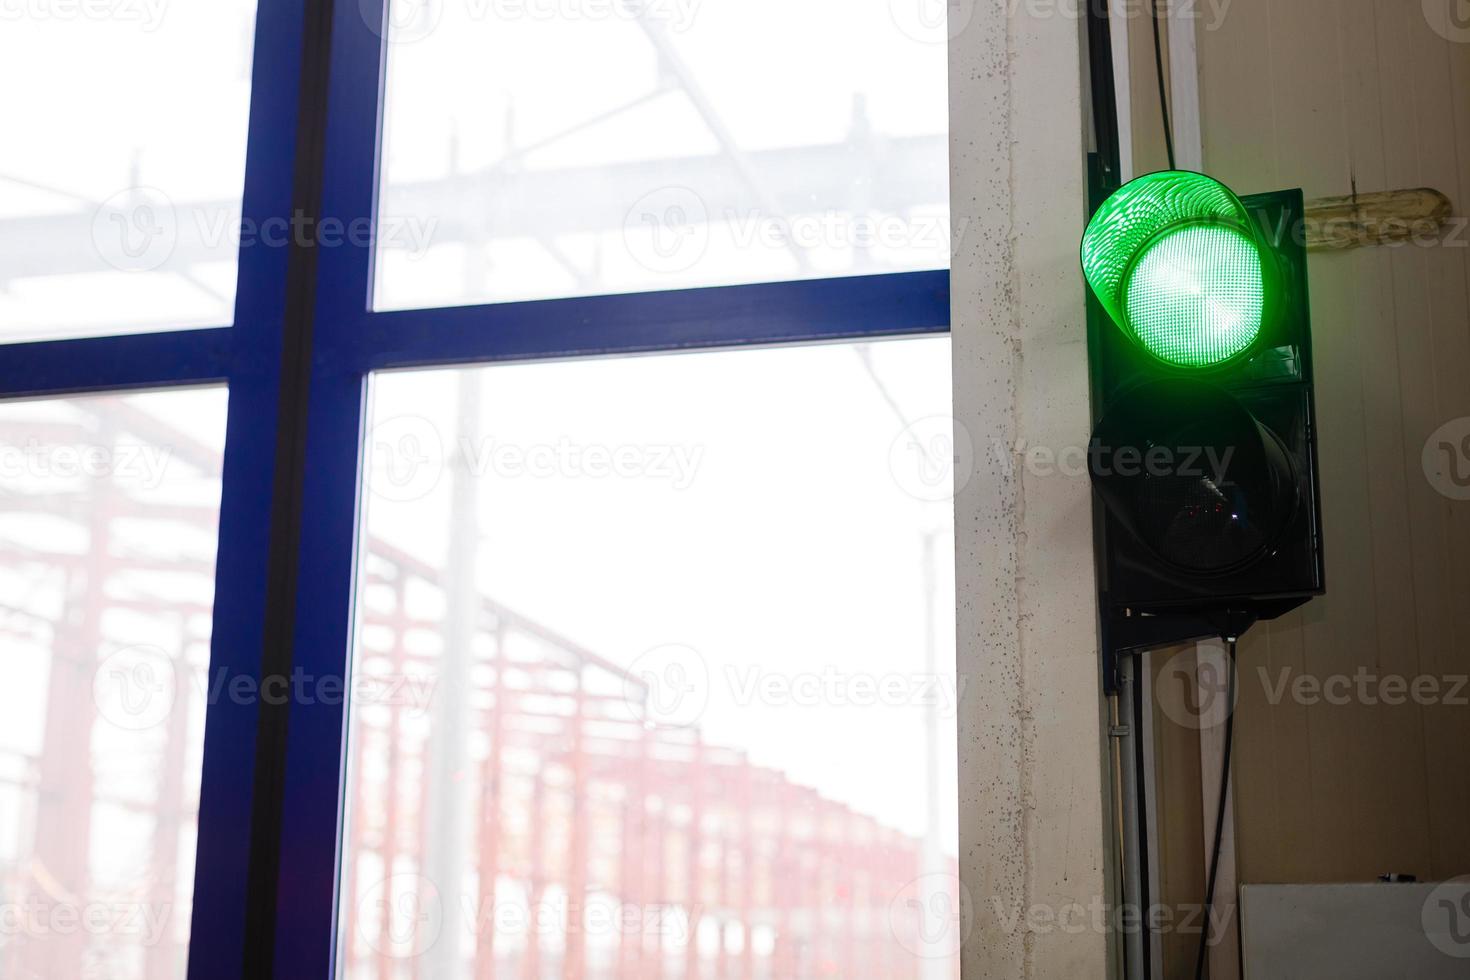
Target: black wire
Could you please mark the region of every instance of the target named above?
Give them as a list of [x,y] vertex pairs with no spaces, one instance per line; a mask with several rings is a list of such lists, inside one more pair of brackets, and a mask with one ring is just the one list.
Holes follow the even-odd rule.
[[1211,914],[1217,880],[1230,779],[1236,693],[1236,639],[1230,638],[1228,642],[1227,708],[1220,787],[1209,872],[1204,905],[1204,915],[1196,961],[1195,980],[1202,980],[1210,932]]
[[1163,131],[1169,169],[1175,169],[1175,155],[1170,114],[1167,99],[1160,37],[1158,4],[1156,0],[1152,0],[1151,4],[1153,44],[1160,105],[1162,116]]

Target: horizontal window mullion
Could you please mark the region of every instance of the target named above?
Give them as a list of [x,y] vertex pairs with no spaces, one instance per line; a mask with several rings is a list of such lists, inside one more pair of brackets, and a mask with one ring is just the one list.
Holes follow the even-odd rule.
[[203,329],[35,342],[7,345],[0,352],[0,398],[27,397],[103,390],[169,386],[224,381],[230,373],[234,341],[228,328]]
[[371,313],[319,323],[318,361],[335,369],[363,372],[389,368],[488,361],[565,357],[891,336],[947,331],[949,323],[949,272],[938,270],[523,302]]

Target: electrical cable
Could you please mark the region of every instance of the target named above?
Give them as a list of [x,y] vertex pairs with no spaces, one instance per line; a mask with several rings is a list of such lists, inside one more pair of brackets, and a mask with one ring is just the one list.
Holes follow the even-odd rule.
[[1204,907],[1204,913],[1194,976],[1196,980],[1202,980],[1210,932],[1211,916],[1222,848],[1223,829],[1230,785],[1231,761],[1236,701],[1236,637],[1227,637],[1227,714],[1225,725],[1223,752],[1218,803]]
[[1154,55],[1159,98],[1162,116],[1163,132],[1169,169],[1176,169],[1171,119],[1166,94],[1159,24],[1158,0],[1151,0],[1151,15]]
[[[1108,188],[1116,188],[1121,182],[1119,145],[1117,93],[1112,52],[1112,35],[1111,12],[1107,3],[1095,0],[1086,6],[1087,59],[1094,142],[1103,183]],[[1126,18],[1121,26],[1126,33],[1127,25]]]

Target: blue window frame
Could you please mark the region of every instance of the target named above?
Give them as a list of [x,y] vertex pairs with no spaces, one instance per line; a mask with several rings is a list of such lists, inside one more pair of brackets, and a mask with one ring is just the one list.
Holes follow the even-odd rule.
[[[278,435],[284,427],[305,426],[305,476],[284,486],[299,508],[299,539],[285,559],[294,564],[295,603],[286,602],[291,667],[317,676],[342,676],[348,666],[366,386],[371,372],[391,368],[900,336],[947,331],[949,320],[948,272],[931,271],[387,312],[371,311],[372,249],[368,242],[316,249],[309,366],[292,348],[292,297],[311,296],[288,281],[303,246],[241,248],[234,327],[9,345],[0,350],[0,398],[226,382],[229,392],[211,665],[262,681],[263,655],[275,645],[267,630],[281,575],[266,544],[283,511]],[[189,977],[227,980],[248,975],[247,952],[274,964],[274,977],[322,980],[332,974],[345,706],[292,703],[283,741],[265,738],[258,707],[221,698],[209,705],[206,726]],[[301,0],[260,0],[256,25],[243,220],[259,224],[299,208],[301,174],[317,168],[301,124],[308,96],[326,82],[326,131],[320,160],[321,214],[348,221],[375,214],[386,42],[368,24],[384,20],[383,0],[347,0],[330,5]],[[260,808],[255,773],[281,771],[280,805]],[[275,881],[273,922],[260,920],[262,896],[250,888],[252,868]],[[305,401],[282,401],[294,372],[309,367]],[[329,35],[330,58],[316,48]]]

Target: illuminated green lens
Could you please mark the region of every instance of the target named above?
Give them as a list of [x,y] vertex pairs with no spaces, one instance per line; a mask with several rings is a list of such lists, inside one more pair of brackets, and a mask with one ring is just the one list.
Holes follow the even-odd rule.
[[1125,320],[1140,343],[1157,358],[1182,367],[1205,367],[1231,359],[1251,345],[1262,327],[1263,291],[1261,260],[1254,243],[1238,231],[1221,225],[1192,225],[1168,232],[1148,247],[1132,269],[1125,287]]
[[1246,353],[1262,330],[1265,295],[1265,258],[1250,231],[1252,220],[1238,197],[1221,183],[1205,175],[1186,171],[1163,171],[1136,178],[1108,197],[1090,221],[1083,237],[1080,257],[1084,274],[1103,309],[1129,337],[1162,362],[1183,368],[1207,368]]

